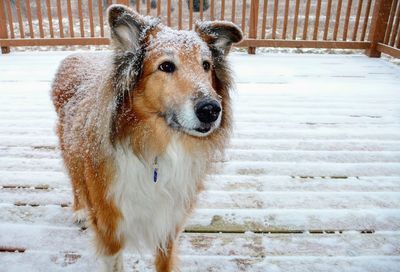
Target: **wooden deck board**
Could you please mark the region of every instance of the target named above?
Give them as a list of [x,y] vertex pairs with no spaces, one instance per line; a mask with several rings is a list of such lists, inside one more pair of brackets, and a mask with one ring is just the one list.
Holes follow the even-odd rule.
[[[400,233],[388,231],[371,234],[349,233],[345,232],[341,234],[304,234],[300,235],[284,234],[267,234],[247,233],[243,234],[219,233],[184,233],[180,238],[180,245],[185,248],[184,255],[223,256],[247,256],[251,257],[272,256],[346,256],[350,250],[357,256],[397,256],[397,249],[400,245]],[[75,227],[61,227],[39,225],[33,226],[27,231],[25,225],[13,224],[0,224],[0,232],[7,231],[8,235],[3,240],[3,247],[11,246],[32,251],[57,251],[62,241],[69,241],[62,250],[69,252],[87,252],[87,244],[91,242],[88,230],[82,231]],[[36,241],[45,242],[46,248]],[[341,244],[340,248],[335,246]],[[385,243],[385,247],[380,246]]]

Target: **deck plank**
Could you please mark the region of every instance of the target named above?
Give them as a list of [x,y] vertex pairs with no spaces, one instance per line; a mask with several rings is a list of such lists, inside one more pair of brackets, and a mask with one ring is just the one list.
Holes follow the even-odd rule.
[[[241,234],[221,233],[183,233],[180,238],[180,246],[185,249],[185,255],[222,256],[248,256],[252,257],[273,256],[346,256],[350,249],[355,256],[379,255],[384,256],[397,256],[397,250],[400,246],[400,232],[389,231],[370,234],[362,234],[353,232],[338,234],[321,234],[317,235],[307,234],[265,234],[247,233]],[[36,225],[31,227],[27,232],[25,225],[11,224],[0,224],[0,233],[8,233],[3,239],[3,247],[12,246],[30,251],[59,251],[58,245],[66,241],[70,242],[63,247],[63,251],[85,252],[90,241],[88,230],[82,231],[75,227],[60,227]],[[336,244],[342,245],[339,249]]]
[[[260,232],[289,232],[298,231],[302,232],[311,231],[348,231],[353,230],[358,232],[365,231],[397,231],[400,227],[400,215],[397,209],[381,209],[377,208],[371,209],[263,209],[230,209],[226,208],[222,209],[210,208],[208,209],[198,208],[189,220],[185,229],[192,232],[243,232],[247,231]],[[63,202],[46,205],[40,205],[31,202],[31,205],[15,202],[17,203],[0,204],[2,211],[0,218],[5,222],[17,222],[23,224],[32,223],[63,226],[65,224],[72,224],[72,215],[69,201],[65,207]]]

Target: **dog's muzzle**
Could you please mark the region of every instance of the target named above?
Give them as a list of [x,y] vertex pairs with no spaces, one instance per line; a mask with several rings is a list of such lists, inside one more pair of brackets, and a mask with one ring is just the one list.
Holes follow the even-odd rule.
[[208,97],[197,101],[189,100],[181,109],[177,110],[170,110],[165,116],[167,123],[173,128],[184,132],[190,135],[200,137],[204,137],[212,133],[216,129],[220,126],[221,121],[222,109],[220,102],[214,99]]

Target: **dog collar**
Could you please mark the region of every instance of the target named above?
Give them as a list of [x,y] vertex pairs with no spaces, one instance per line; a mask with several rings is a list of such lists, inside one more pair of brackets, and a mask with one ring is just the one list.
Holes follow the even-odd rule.
[[156,156],[154,160],[153,167],[153,181],[155,184],[158,180],[158,157]]

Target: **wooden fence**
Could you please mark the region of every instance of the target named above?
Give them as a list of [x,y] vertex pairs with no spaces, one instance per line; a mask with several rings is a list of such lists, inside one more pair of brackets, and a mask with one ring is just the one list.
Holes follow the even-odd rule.
[[236,46],[248,48],[249,53],[255,53],[255,47],[331,48],[352,49],[365,49],[368,56],[379,57],[382,52],[400,58],[400,0],[219,0],[63,0],[0,0],[0,45],[3,53],[8,53],[11,46],[48,46],[71,45],[105,45],[109,43],[105,14],[107,6],[116,2],[129,5],[143,14],[161,17],[164,23],[177,29],[192,29],[196,20],[228,20],[240,25],[246,38]]

